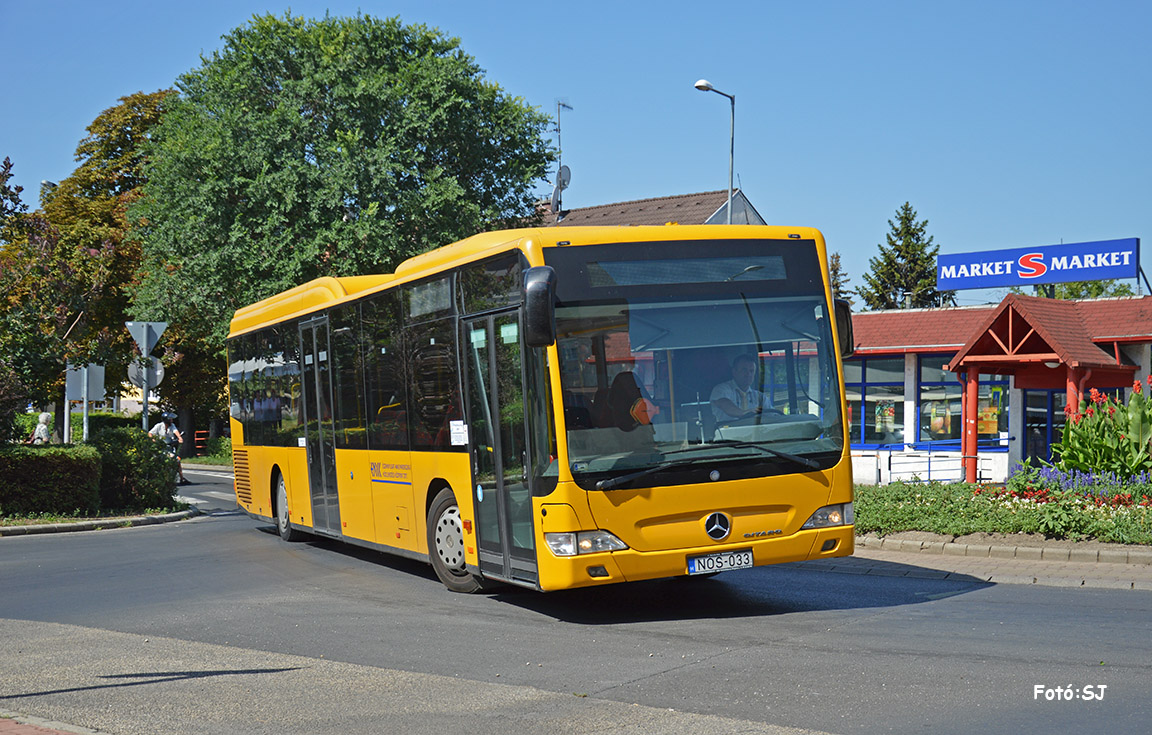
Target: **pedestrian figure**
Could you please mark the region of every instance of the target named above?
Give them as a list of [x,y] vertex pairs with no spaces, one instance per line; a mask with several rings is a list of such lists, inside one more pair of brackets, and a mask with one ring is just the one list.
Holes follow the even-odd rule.
[[48,412],[44,412],[39,415],[37,424],[34,430],[25,443],[35,445],[46,444],[50,443],[51,433],[50,425],[52,420],[52,414]]

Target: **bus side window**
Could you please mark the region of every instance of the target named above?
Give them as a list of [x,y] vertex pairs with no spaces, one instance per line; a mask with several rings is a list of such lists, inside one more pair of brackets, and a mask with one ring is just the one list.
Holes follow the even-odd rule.
[[336,430],[336,448],[367,448],[363,371],[361,352],[361,329],[358,304],[351,304],[332,311],[330,318],[330,337],[332,349]]
[[451,449],[450,422],[462,417],[457,381],[456,346],[454,320],[450,318],[409,326],[406,332],[405,346],[412,372],[410,376],[410,429],[413,449]]
[[379,294],[364,303],[362,309],[366,374],[367,378],[367,417],[369,432],[369,448],[375,450],[383,449],[404,450],[409,448],[407,387],[410,368],[408,361],[403,358],[399,294],[394,291]]

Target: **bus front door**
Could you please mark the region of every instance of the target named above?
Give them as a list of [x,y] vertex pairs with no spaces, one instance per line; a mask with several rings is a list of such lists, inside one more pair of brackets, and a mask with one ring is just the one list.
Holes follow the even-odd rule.
[[480,569],[488,576],[521,583],[533,583],[537,580],[532,509],[532,477],[526,420],[525,381],[518,313],[512,312],[468,320],[463,325],[467,379],[467,400],[473,482],[472,491],[476,517]]
[[340,516],[335,465],[334,430],[331,367],[329,343],[329,328],[327,316],[301,323],[300,329],[304,418],[311,501],[314,531],[331,535],[341,535]]

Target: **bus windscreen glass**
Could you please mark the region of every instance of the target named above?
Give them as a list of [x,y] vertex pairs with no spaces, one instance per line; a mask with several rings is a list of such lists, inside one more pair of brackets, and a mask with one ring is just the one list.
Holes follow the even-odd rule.
[[[831,467],[843,456],[843,424],[831,320],[815,249],[798,242],[717,242],[715,258],[700,257],[707,247],[663,248],[637,259],[635,245],[605,246],[577,268],[561,271],[583,275],[558,284],[557,326],[568,457],[574,479],[586,489],[636,488],[809,471]],[[545,252],[552,261],[563,261],[568,254],[558,249]]]

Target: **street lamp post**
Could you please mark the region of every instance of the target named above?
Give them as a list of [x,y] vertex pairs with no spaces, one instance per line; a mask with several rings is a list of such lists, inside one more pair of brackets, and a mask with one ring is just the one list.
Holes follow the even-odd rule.
[[711,91],[728,98],[731,104],[730,131],[730,152],[727,209],[727,223],[732,224],[733,167],[734,163],[734,128],[735,106],[735,96],[723,92],[715,88],[710,82],[705,79],[700,79],[694,84],[695,88],[701,91]]

